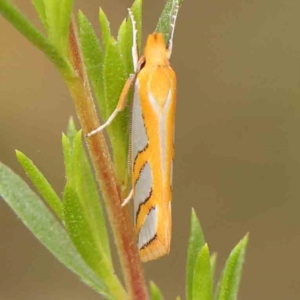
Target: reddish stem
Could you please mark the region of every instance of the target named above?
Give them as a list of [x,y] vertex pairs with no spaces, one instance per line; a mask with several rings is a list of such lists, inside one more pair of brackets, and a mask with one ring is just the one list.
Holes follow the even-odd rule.
[[[109,219],[113,231],[122,269],[130,299],[134,299],[139,300],[148,299],[148,295],[140,260],[136,244],[136,239],[133,225],[128,206],[124,208],[121,207],[121,196],[120,187],[117,183],[114,169],[105,139],[101,132],[94,136],[86,139],[88,149],[96,173],[96,177],[101,189],[104,198]],[[84,67],[74,20],[72,20],[70,28],[70,54],[74,69],[77,73],[76,77],[66,79],[69,88],[75,103],[76,111],[85,135],[92,130],[98,127],[99,123],[89,84]]]

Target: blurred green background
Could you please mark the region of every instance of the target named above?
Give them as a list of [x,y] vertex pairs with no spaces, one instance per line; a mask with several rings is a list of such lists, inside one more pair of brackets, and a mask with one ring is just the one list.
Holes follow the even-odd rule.
[[[240,292],[239,299],[300,299],[300,213],[300,67],[300,4],[298,0],[210,1],[185,0],[179,15],[175,36],[172,64],[178,75],[178,102],[176,120],[176,147],[173,210],[173,237],[171,253],[168,257],[144,265],[147,278],[155,281],[162,289],[166,299],[174,299],[177,294],[184,295],[185,264],[191,207],[194,207],[200,219],[210,250],[218,252],[218,271],[222,266],[231,249],[246,232],[250,231],[250,240]],[[0,160],[20,174],[24,175],[15,158],[14,149],[20,149],[32,159],[60,193],[65,183],[60,139],[70,115],[75,115],[70,96],[58,73],[45,57],[3,19],[0,18]],[[90,299],[98,299],[98,295],[89,289],[52,257],[22,224],[4,202],[0,200],[0,299]],[[81,8],[99,31],[97,19],[99,5],[108,14],[114,34],[131,4],[130,0],[76,0],[76,9]],[[144,37],[154,29],[165,1],[144,0]],[[37,26],[41,27],[30,1],[14,0],[14,2]]]

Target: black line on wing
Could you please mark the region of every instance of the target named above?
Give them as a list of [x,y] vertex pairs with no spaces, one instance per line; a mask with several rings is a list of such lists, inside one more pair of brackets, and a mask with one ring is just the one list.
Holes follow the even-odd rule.
[[[147,143],[145,147],[141,150],[139,150],[134,159],[133,167],[132,170],[134,170],[136,162],[137,159],[140,154],[147,150],[147,149],[149,145],[149,139],[146,126],[145,125],[145,119],[143,114],[141,110],[141,113],[143,121],[143,127],[144,127],[147,139]],[[132,142],[132,138],[133,138],[131,135],[131,144]],[[132,125],[131,127],[131,134],[132,132]]]
[[142,166],[140,170],[137,178],[135,182],[134,181],[134,185],[135,187],[137,183],[140,178],[142,172],[148,163],[148,161],[146,161]]
[[150,206],[149,212],[148,210],[147,217],[149,215],[151,211],[156,209],[156,207],[154,204],[151,208]]
[[[147,203],[150,199],[152,195],[152,186],[151,188],[148,195],[144,201],[140,203],[136,213],[136,222],[141,209],[141,206]],[[147,215],[149,215],[150,211],[153,209],[155,209],[155,206],[152,206],[149,210]]]
[[138,152],[134,160],[133,167],[133,171],[135,168],[136,162],[140,154],[147,150],[147,149],[149,145],[149,141],[146,146],[145,145],[144,149],[138,151]]
[[142,250],[149,246],[151,243],[157,239],[157,234],[155,234],[151,239],[140,248],[140,250]]
[[[155,234],[148,242],[143,245],[141,245],[143,246],[139,249],[142,250],[152,243],[154,241],[157,239],[157,233],[155,233]],[[153,205],[149,210],[147,214],[147,216],[149,215],[151,211],[156,209],[155,205],[154,207]],[[140,236],[139,237],[140,233],[140,230],[138,234],[138,240]]]

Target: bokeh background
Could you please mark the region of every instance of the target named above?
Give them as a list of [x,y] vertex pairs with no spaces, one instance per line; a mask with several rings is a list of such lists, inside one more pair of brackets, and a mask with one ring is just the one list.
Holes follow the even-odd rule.
[[[166,299],[174,299],[177,294],[184,295],[185,264],[191,207],[194,207],[200,219],[210,250],[218,252],[218,272],[223,265],[231,249],[246,232],[250,232],[250,241],[239,295],[239,299],[300,299],[300,213],[300,62],[299,58],[300,48],[300,4],[298,0],[208,1],[185,0],[178,19],[172,63],[178,77],[178,108],[176,118],[176,150],[173,209],[173,240],[171,253],[168,257],[143,265],[147,278],[155,281],[162,289]],[[65,183],[60,139],[70,115],[74,115],[72,100],[58,73],[45,57],[4,20],[0,17],[0,160],[25,177],[15,158],[14,149],[19,149],[30,156],[60,193]],[[0,299],[57,299],[98,299],[98,295],[79,281],[77,277],[64,268],[33,236],[22,224],[4,202],[0,200]],[[131,0],[76,0],[76,9],[81,8],[98,29],[97,15],[100,4],[108,15],[114,34],[131,4]],[[162,0],[144,0],[144,37],[153,30],[164,4]],[[30,1],[14,0],[17,6],[41,29],[40,23]]]

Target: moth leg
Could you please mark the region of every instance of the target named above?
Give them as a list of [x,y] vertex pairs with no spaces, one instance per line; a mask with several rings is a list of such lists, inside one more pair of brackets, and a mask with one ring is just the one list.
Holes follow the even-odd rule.
[[87,138],[101,131],[111,124],[111,123],[120,111],[121,111],[125,108],[126,104],[127,96],[131,86],[135,80],[136,77],[139,71],[140,67],[142,63],[138,58],[137,37],[137,33],[136,22],[134,18],[134,16],[131,10],[132,9],[128,9],[130,19],[131,19],[133,31],[132,36],[133,36],[132,55],[133,62],[134,66],[134,73],[129,75],[129,77],[126,82],[121,93],[116,109],[112,113],[104,124],[92,131],[87,134]]
[[131,86],[135,80],[136,76],[136,74],[130,74],[130,75],[125,84],[122,90],[118,103],[116,108],[104,124],[92,131],[87,134],[88,138],[89,137],[101,131],[111,124],[111,123],[120,111],[121,111],[125,108],[127,100],[127,96]]
[[133,197],[134,191],[132,188],[129,194],[123,201],[121,205],[123,208],[128,202],[129,204],[129,202]]

